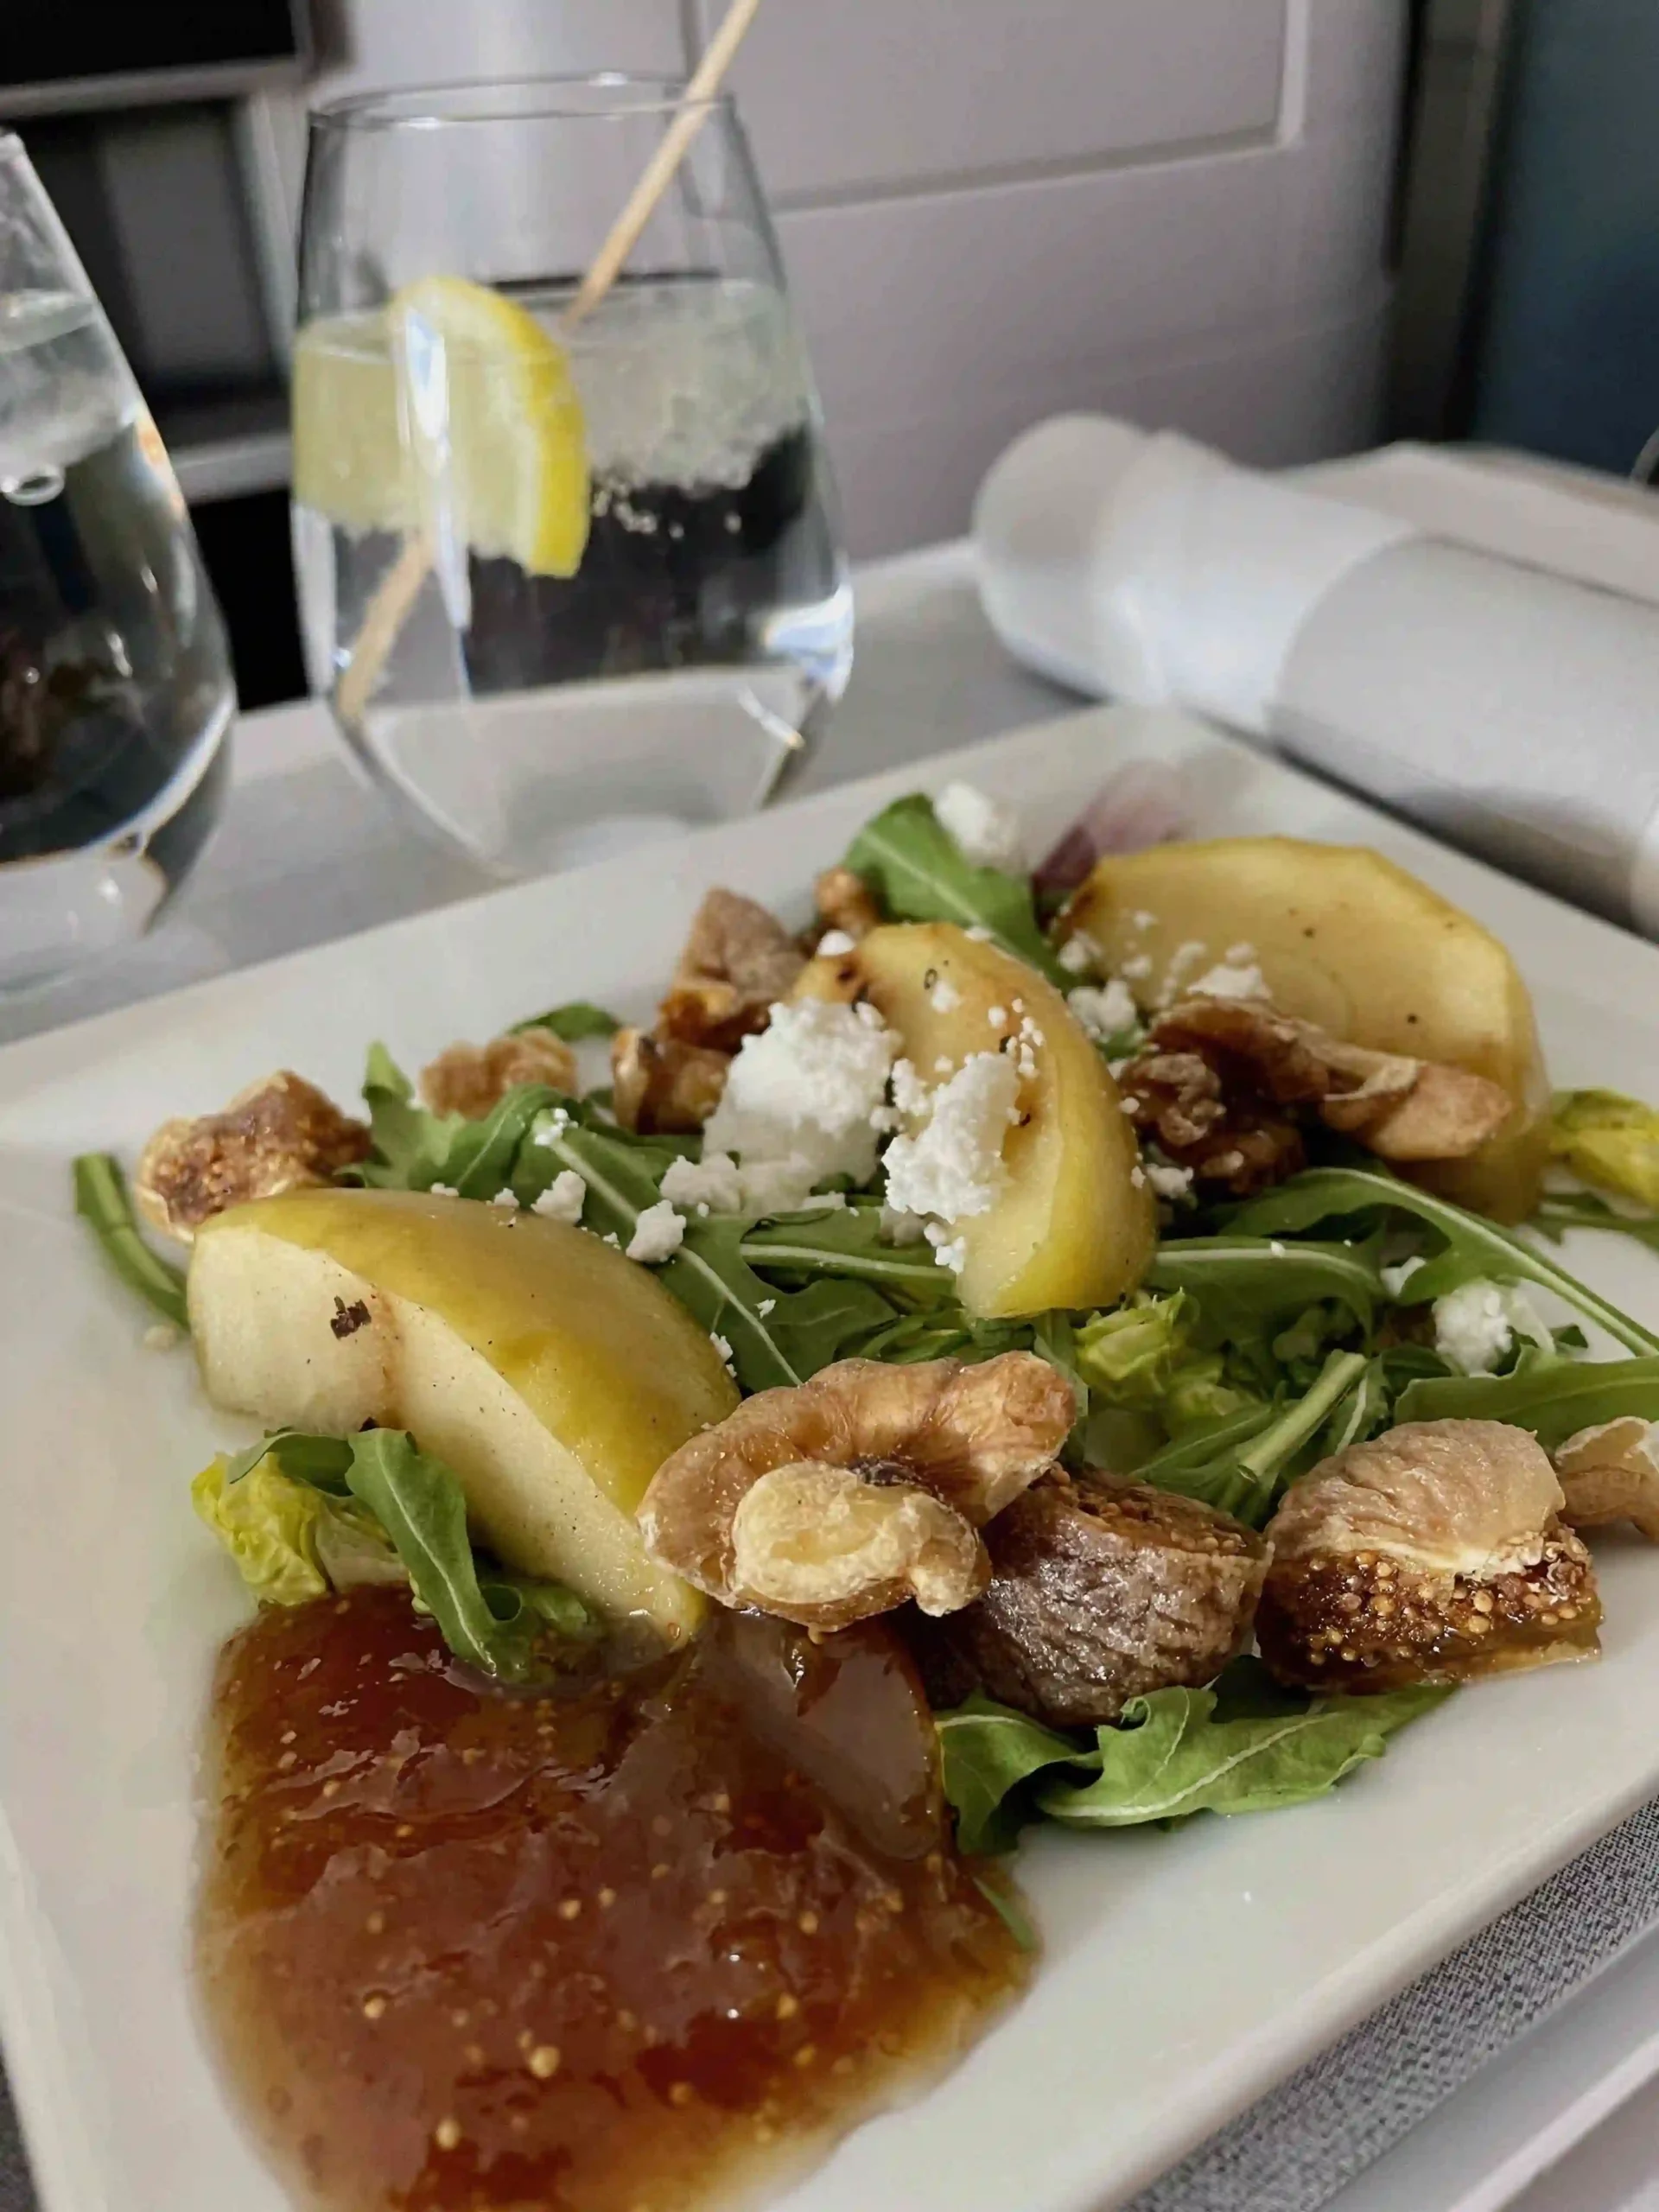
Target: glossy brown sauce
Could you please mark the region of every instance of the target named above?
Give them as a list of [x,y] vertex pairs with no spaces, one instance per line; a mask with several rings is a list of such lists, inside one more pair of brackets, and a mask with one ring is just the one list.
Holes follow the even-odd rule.
[[346,2212],[462,2208],[467,2212],[678,2212],[889,2099],[905,2074],[942,2063],[1024,1977],[1024,1958],[950,1846],[934,1777],[930,1726],[906,1663],[883,1630],[853,1631],[817,1644],[777,1623],[721,1616],[684,1656],[543,1698],[497,1691],[461,1673],[398,1590],[262,1614],[223,1654],[213,1707],[220,1800],[204,1880],[199,1950],[208,2009],[245,2110],[302,2196]]

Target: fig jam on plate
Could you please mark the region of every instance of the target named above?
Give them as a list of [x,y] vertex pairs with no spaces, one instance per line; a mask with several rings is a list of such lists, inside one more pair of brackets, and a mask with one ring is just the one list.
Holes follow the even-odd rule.
[[342,2211],[675,2212],[827,2139],[950,2056],[1024,1977],[1025,1961],[996,1910],[953,1853],[936,1782],[931,1721],[898,1645],[874,1625],[820,1642],[772,1620],[721,1615],[683,1655],[538,1695],[493,1688],[460,1669],[401,1590],[378,1590],[260,1616],[222,1655],[213,1712],[219,1798],[200,1908],[200,1959],[209,2013],[245,2110],[302,2198]]

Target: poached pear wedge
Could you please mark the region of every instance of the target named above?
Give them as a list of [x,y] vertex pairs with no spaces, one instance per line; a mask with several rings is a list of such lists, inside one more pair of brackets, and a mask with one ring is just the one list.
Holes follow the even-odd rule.
[[647,1558],[633,1516],[653,1473],[673,1450],[734,1408],[738,1394],[706,1334],[648,1272],[594,1235],[554,1220],[431,1193],[328,1188],[302,1190],[232,1209],[205,1224],[194,1248],[188,1281],[189,1318],[206,1389],[215,1403],[278,1424],[345,1435],[369,1422],[408,1429],[461,1480],[476,1534],[513,1570],[563,1582],[612,1618],[645,1615],[670,1641],[685,1636],[702,1610],[697,1593]]

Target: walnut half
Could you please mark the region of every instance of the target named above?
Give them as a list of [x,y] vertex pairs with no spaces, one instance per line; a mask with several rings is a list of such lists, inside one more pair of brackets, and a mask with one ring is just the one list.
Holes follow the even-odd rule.
[[163,1233],[188,1243],[204,1221],[234,1205],[332,1179],[341,1169],[365,1158],[372,1146],[368,1126],[343,1114],[321,1091],[290,1071],[281,1071],[244,1090],[219,1114],[167,1122],[151,1137],[138,1164],[133,1188],[138,1209],[149,1224]]
[[721,1097],[731,1063],[728,1054],[670,1038],[655,1036],[635,1028],[622,1028],[613,1037],[611,1056],[614,1113],[622,1128],[641,1134],[691,1134],[701,1130]]
[[419,1092],[423,1103],[435,1114],[458,1114],[469,1120],[485,1119],[510,1090],[524,1085],[543,1085],[567,1094],[575,1090],[577,1065],[570,1047],[546,1029],[531,1029],[498,1036],[481,1047],[461,1041],[449,1046],[420,1072]]
[[827,1368],[798,1388],[761,1392],[672,1454],[652,1479],[638,1516],[651,1554],[727,1605],[755,1607],[816,1629],[838,1628],[915,1599],[927,1611],[948,1612],[972,1600],[989,1580],[989,1564],[977,1531],[1051,1465],[1076,1415],[1071,1386],[1037,1355],[1016,1351],[971,1367],[950,1359],[902,1367],[852,1359]]

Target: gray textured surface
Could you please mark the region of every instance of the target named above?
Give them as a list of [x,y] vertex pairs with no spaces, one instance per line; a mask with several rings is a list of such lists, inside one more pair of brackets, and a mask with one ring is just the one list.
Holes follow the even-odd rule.
[[1292,2077],[1134,2201],[1132,2212],[1314,2212],[1471,2078],[1482,2066],[1586,1984],[1659,1918],[1659,1805],[1651,1802]]

